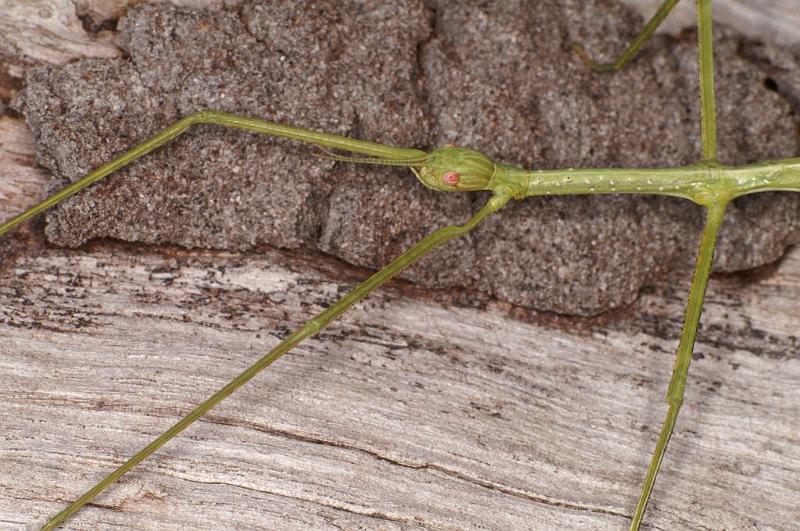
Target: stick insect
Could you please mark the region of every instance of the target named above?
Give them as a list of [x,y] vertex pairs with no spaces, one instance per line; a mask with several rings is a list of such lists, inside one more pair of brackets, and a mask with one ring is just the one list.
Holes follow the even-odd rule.
[[[52,519],[47,528],[56,527],[120,477],[297,344],[318,333],[330,322],[372,291],[432,249],[450,240],[464,235],[511,201],[544,194],[641,193],[668,195],[690,200],[705,208],[706,220],[672,380],[667,394],[668,412],[631,524],[632,529],[639,528],[682,403],[684,390],[716,239],[726,205],[734,198],[755,192],[800,189],[800,159],[767,162],[734,168],[720,165],[716,160],[716,125],[712,57],[710,0],[698,0],[698,18],[700,41],[703,153],[702,161],[688,167],[651,169],[525,170],[493,161],[484,155],[468,148],[445,146],[428,153],[420,150],[393,147],[212,111],[204,111],[185,118],[1,226],[1,234],[171,140],[195,124],[205,123],[237,128],[290,139],[318,146],[330,157],[345,162],[409,167],[424,185],[441,192],[491,191],[492,196],[481,210],[464,224],[440,229],[416,245],[294,333],[264,357]],[[601,71],[612,71],[623,67],[635,54],[678,1],[668,0],[617,62],[609,65],[596,64],[579,45],[574,49],[591,68]]]

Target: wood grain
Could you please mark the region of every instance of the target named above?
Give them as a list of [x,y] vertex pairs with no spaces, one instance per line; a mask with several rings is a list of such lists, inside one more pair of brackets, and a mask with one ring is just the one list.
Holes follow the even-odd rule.
[[[65,529],[90,529],[123,526],[143,529],[220,528],[305,529],[626,529],[665,408],[663,400],[679,331],[687,277],[646,292],[632,308],[600,321],[575,321],[524,313],[501,304],[471,306],[457,303],[470,298],[447,292],[426,293],[399,282],[385,288],[261,375],[78,514]],[[54,249],[16,236],[29,246],[4,262],[0,285],[0,528],[26,529],[38,526],[316,312],[331,303],[366,273],[319,255],[271,251],[231,254],[101,243],[77,250]],[[800,252],[792,252],[778,267],[756,278],[730,277],[712,280],[686,400],[646,521],[652,529],[791,529],[800,518],[800,365],[796,332],[800,308]],[[30,159],[4,156],[2,174],[24,173]],[[15,192],[13,210],[34,199]],[[23,132],[20,124],[6,123],[4,130]]]
[[27,127],[22,120],[0,115],[0,218],[6,219],[18,213],[32,202],[40,199],[47,177],[45,171],[35,166],[35,150]]
[[41,63],[51,63],[60,64],[76,58],[89,57],[116,57],[120,55],[120,51],[102,36],[89,36],[84,30],[75,10],[75,5],[69,0],[28,0],[21,2],[14,0],[0,0],[0,50],[5,51],[3,62],[9,61],[12,66],[10,73],[18,78],[25,74],[22,65]]
[[[685,274],[645,292],[633,306],[601,320],[568,320],[523,312],[502,304],[465,304],[470,294],[426,293],[402,283],[391,284],[263,374],[109,490],[67,524],[65,529],[99,529],[120,526],[143,529],[224,528],[303,529],[626,529],[665,409],[662,398],[670,374],[688,278]],[[73,251],[44,247],[38,224],[0,243],[0,529],[34,529],[308,318],[338,297],[367,273],[320,255],[263,250],[242,254],[197,252],[103,242]],[[776,267],[753,276],[719,277],[712,280],[685,404],[646,522],[653,529],[793,529],[800,518],[800,366],[797,331],[800,314],[800,252],[794,250]],[[41,197],[44,174],[35,168],[33,147],[23,122],[4,115],[0,121],[0,218],[16,213]],[[88,43],[77,29],[75,43],[34,39],[26,60],[58,62],[85,55],[104,55],[110,47]],[[77,28],[72,18],[49,33],[64,39],[64,28]]]
[[[754,39],[785,45],[795,45],[800,43],[800,13],[796,0],[712,0],[715,22],[723,24]],[[686,28],[696,26],[695,1],[685,0],[679,2],[659,30],[676,33]],[[646,18],[653,15],[663,0],[620,0],[625,4],[634,7]]]

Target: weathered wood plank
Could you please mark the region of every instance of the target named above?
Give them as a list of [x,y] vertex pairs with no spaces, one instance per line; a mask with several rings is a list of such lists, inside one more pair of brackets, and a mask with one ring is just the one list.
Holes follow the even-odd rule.
[[0,114],[0,218],[5,219],[18,213],[35,201],[40,198],[48,177],[45,171],[35,166],[35,151],[28,128],[22,120]]
[[[664,284],[646,294],[632,307],[602,321],[565,321],[525,314],[500,304],[471,308],[458,305],[449,293],[426,294],[403,284],[392,284],[297,352],[277,364],[104,495],[65,528],[132,527],[155,529],[252,527],[265,528],[511,528],[624,529],[664,412],[662,398],[670,372],[687,279],[682,276],[674,287]],[[25,529],[40,524],[285,335],[287,330],[330,302],[365,273],[320,256],[269,251],[233,254],[102,244],[75,251],[42,248],[32,241],[29,251],[2,265],[0,294],[0,527]],[[800,253],[794,251],[774,270],[757,279],[717,278],[712,283],[686,402],[647,521],[658,529],[791,529],[800,516],[800,365],[797,342]],[[31,168],[33,153],[20,122],[4,118],[1,127],[0,182],[3,217],[38,198],[41,173]]]
[[[265,528],[625,528],[664,410],[662,401],[680,322],[683,290],[666,286],[644,297],[624,318],[608,324],[586,323],[574,330],[535,317],[527,323],[507,316],[507,307],[469,308],[444,304],[397,284],[375,296],[261,376],[83,511],[67,528],[133,524],[154,528],[254,526]],[[0,520],[23,527],[39,524],[255,359],[260,353],[351,285],[356,273],[320,259],[271,252],[231,255],[99,245],[87,250],[36,249],[18,259],[0,280],[0,371],[3,375],[0,456]],[[658,529],[788,529],[798,520],[800,503],[800,360],[795,326],[800,315],[800,252],[793,252],[773,274],[757,282],[718,278],[712,284],[685,407],[647,521]]]
[[89,36],[84,30],[75,10],[75,4],[69,0],[30,0],[23,2],[12,0],[0,0],[0,49],[5,52],[3,59],[14,65],[10,74],[22,77],[24,71],[21,65],[27,65],[37,63],[51,63],[58,64],[82,57],[116,57],[121,53],[114,45],[104,39]]
[[[796,0],[713,0],[714,20],[755,39],[786,45],[800,44],[800,12]],[[682,0],[674,9],[660,30],[675,33],[685,28],[694,26],[696,17],[695,1]],[[644,17],[650,17],[664,0],[620,0],[625,4],[635,7]]]

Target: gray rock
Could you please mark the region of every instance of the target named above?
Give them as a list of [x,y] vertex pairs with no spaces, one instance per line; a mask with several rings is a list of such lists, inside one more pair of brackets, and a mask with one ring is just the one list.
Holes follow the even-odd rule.
[[[25,97],[25,112],[36,138],[40,161],[57,175],[52,190],[72,181],[178,118],[207,107],[398,145],[429,147],[447,142],[478,148],[497,159],[534,168],[677,165],[700,159],[695,36],[657,37],[631,66],[613,75],[593,75],[564,50],[571,41],[582,41],[593,54],[608,58],[621,51],[643,21],[616,3],[597,0],[483,2],[466,0],[443,2],[349,0],[344,2],[244,2],[226,12],[148,5],[132,8],[118,25],[126,59],[90,60],[30,71]],[[212,126],[202,126],[54,210],[48,217],[47,237],[55,244],[76,246],[96,237],[242,250],[259,244],[320,249],[359,265],[376,269],[436,227],[464,220],[482,198],[430,192],[401,170],[337,164],[309,156],[315,149]],[[699,207],[662,197],[607,197],[539,198],[512,205],[467,238],[445,247],[406,273],[407,278],[434,287],[459,287],[478,290],[520,305],[564,313],[593,314],[628,303],[658,273],[674,263],[686,264],[694,252],[701,224]],[[798,155],[797,118],[787,98],[766,86],[764,65],[740,52],[741,39],[727,31],[718,33],[720,155],[723,162],[734,163]],[[786,195],[743,198],[730,211],[719,247],[716,269],[727,271],[753,267],[776,259],[797,236],[798,198]]]

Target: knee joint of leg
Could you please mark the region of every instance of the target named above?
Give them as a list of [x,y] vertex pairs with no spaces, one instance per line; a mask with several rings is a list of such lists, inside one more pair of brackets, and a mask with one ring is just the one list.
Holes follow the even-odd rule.
[[321,330],[323,326],[321,322],[317,319],[312,319],[306,324],[305,328],[310,331],[311,335],[315,335]]
[[679,396],[674,396],[668,395],[666,400],[668,405],[677,409],[681,407],[683,402],[683,398]]

